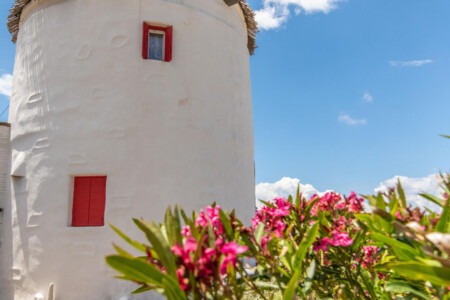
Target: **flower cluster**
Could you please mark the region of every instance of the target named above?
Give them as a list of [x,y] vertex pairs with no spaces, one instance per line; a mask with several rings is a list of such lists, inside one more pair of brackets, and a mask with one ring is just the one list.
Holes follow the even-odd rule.
[[263,223],[265,231],[269,233],[273,233],[277,237],[282,237],[286,227],[285,217],[289,215],[291,211],[289,211],[293,208],[291,203],[284,198],[275,198],[273,203],[264,206],[259,210],[257,211],[255,216],[252,220],[252,228],[255,229],[261,223]]
[[[196,281],[200,282],[203,287],[210,287],[214,280],[221,280],[219,275],[226,275],[228,267],[235,268],[237,261],[237,255],[244,253],[248,250],[248,247],[239,245],[236,241],[227,241],[227,237],[224,234],[224,227],[220,219],[219,211],[221,206],[208,206],[205,211],[201,210],[195,221],[195,229],[188,226],[184,226],[181,232],[185,238],[183,246],[177,243],[172,247],[172,251],[178,259],[178,266],[177,273],[179,282],[182,289],[187,292],[191,287],[189,284],[189,276],[193,275]],[[199,232],[211,225],[213,236],[212,238],[206,233],[200,243],[192,237],[192,230],[196,230]],[[214,239],[214,245],[209,244],[210,238]]]
[[325,237],[316,243],[316,244],[313,248],[314,251],[323,250],[321,251],[327,252],[328,250],[328,246],[330,245],[336,247],[341,246],[345,247],[349,246],[353,243],[353,239],[350,238],[347,232],[343,232],[341,233],[336,230],[335,229],[332,233],[332,237]]
[[312,196],[310,201],[318,200],[314,206],[311,212],[313,215],[317,216],[317,213],[319,210],[323,212],[326,211],[332,214],[341,214],[346,212],[353,213],[358,213],[364,210],[363,198],[359,197],[352,191],[349,197],[343,197],[339,194],[333,192],[327,193],[320,197],[317,195]]
[[[450,252],[450,212],[448,195],[450,191],[450,174],[445,178],[441,175],[444,192],[442,200],[430,195],[424,196],[442,207],[442,213],[407,207],[405,195],[400,183],[386,194],[366,197],[373,210],[369,213],[364,212],[363,199],[353,192],[347,197],[331,192],[306,199],[300,194],[287,198],[277,198],[261,207],[256,213],[250,228],[245,227],[235,215],[224,211],[218,206],[212,205],[188,218],[181,208],[167,209],[164,224],[156,224],[134,219],[137,226],[145,233],[150,244],[140,243],[131,239],[115,227],[111,227],[132,246],[147,254],[147,259],[133,256],[116,245],[117,255],[107,256],[107,263],[122,274],[124,278],[140,285],[136,292],[155,290],[174,300],[201,299],[264,299],[273,298],[366,299],[416,298],[419,292],[430,299],[450,298],[450,279],[445,276],[429,276],[431,267],[436,274],[450,273],[447,263]],[[244,255],[257,265],[253,267],[244,264]],[[398,292],[394,289],[396,282],[401,284]],[[130,272],[135,267],[140,272]]]

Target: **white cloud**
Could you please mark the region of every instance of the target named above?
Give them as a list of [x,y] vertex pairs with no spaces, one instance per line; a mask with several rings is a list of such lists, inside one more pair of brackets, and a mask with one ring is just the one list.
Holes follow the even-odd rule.
[[287,21],[291,13],[291,9],[293,9],[295,14],[297,15],[303,12],[307,14],[320,12],[327,13],[337,7],[337,3],[345,0],[264,0],[262,9],[256,11],[256,20],[260,29],[266,30],[275,29],[279,27]]
[[12,82],[12,75],[8,74],[2,74],[0,78],[0,94],[3,95],[10,97],[11,96]]
[[433,61],[430,59],[424,59],[426,60],[421,60],[403,61],[391,61],[389,62],[391,66],[396,67],[419,67],[423,65],[432,63]]
[[422,208],[425,207],[438,211],[439,207],[436,205],[418,195],[418,194],[423,193],[428,193],[436,196],[440,196],[440,191],[437,179],[436,174],[432,174],[425,177],[416,178],[412,178],[403,176],[396,176],[390,179],[384,181],[380,183],[374,191],[375,193],[382,192],[387,192],[390,187],[395,187],[399,179],[405,192],[405,194],[408,203],[414,206],[417,206]]
[[310,184],[301,184],[299,179],[287,177],[284,177],[278,181],[274,183],[260,183],[256,185],[255,190],[257,206],[261,203],[257,200],[272,201],[274,198],[281,197],[287,198],[290,195],[295,196],[297,188],[300,183],[300,191],[304,197],[308,199],[312,196],[316,194],[321,195],[328,191],[323,192],[319,192],[315,187]]
[[373,97],[370,93],[366,92],[366,94],[365,92],[362,98],[364,101],[369,103],[373,102]]
[[365,119],[355,119],[346,114],[341,113],[338,118],[338,121],[345,124],[353,126],[359,125],[363,125],[367,124],[367,120]]
[[[425,207],[436,211],[440,210],[438,206],[419,196],[420,193],[428,193],[436,196],[440,196],[440,191],[437,179],[435,173],[428,176],[419,178],[413,178],[402,176],[396,176],[382,182],[374,189],[374,193],[387,192],[390,187],[394,187],[400,178],[408,203],[414,206]],[[300,190],[305,198],[309,199],[313,195],[318,194],[320,196],[332,190],[322,191],[324,192],[318,191],[312,184],[301,184],[299,179],[287,177],[284,177],[275,183],[260,183],[255,186],[256,202],[257,206],[261,206],[261,203],[257,200],[271,201],[277,197],[282,197],[286,198],[290,195],[295,196],[299,183],[300,185]]]

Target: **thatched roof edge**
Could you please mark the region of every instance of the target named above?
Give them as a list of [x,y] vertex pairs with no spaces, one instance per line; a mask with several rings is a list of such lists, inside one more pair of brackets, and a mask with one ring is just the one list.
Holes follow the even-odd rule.
[[250,55],[253,55],[256,48],[257,48],[256,43],[256,34],[257,34],[259,30],[258,29],[257,23],[255,19],[255,14],[253,10],[251,8],[246,2],[246,0],[240,0],[239,4],[243,12],[247,27],[248,35],[248,47]]
[[[246,0],[240,0],[239,4],[243,12],[245,20],[247,26],[248,36],[248,46],[249,52],[252,56],[256,48],[256,35],[258,31],[257,24],[255,20],[255,15],[253,11],[250,7],[246,2]],[[8,29],[12,36],[12,42],[16,43],[20,25],[20,20],[23,9],[31,2],[35,0],[15,0],[13,6],[10,10],[10,14],[7,19],[7,25]]]

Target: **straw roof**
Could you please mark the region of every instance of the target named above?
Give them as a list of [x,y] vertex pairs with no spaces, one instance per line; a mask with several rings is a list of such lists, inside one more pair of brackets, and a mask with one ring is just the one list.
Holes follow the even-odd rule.
[[[255,20],[255,15],[253,11],[250,7],[246,2],[246,0],[238,0],[244,15],[248,33],[248,46],[249,52],[252,56],[256,48],[256,35],[258,31],[257,24]],[[14,44],[16,42],[20,24],[20,19],[22,12],[26,5],[35,0],[15,0],[13,6],[10,10],[10,14],[8,17],[7,26],[9,31],[12,35],[12,40]],[[226,3],[230,1],[224,0]]]

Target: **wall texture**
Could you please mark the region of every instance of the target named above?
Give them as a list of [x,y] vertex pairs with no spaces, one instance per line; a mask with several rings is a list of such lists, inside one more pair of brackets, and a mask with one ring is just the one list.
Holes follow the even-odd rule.
[[[188,210],[201,208],[214,201],[228,209],[236,208],[238,215],[248,221],[254,210],[253,135],[247,34],[241,13],[237,6],[229,7],[221,0],[40,0],[24,9],[17,44],[10,113],[12,154],[11,172],[12,178],[11,219],[6,225],[13,259],[7,272],[17,300],[31,299],[38,291],[46,296],[50,283],[55,283],[56,299],[76,300],[122,299],[133,287],[111,278],[115,274],[104,264],[104,256],[113,252],[111,241],[122,243],[109,227],[70,228],[73,175],[107,175],[107,187],[105,221],[115,225],[137,238],[143,238],[131,222],[132,217],[161,220],[167,205],[180,203]],[[173,26],[173,59],[170,63],[141,59],[142,25],[144,21],[165,23]],[[0,299],[6,299],[0,289]]]
[[11,155],[10,146],[10,124],[0,122],[0,299],[12,299],[12,289],[8,282],[9,271],[11,267],[12,252],[11,245],[11,235],[9,231],[10,227],[4,225],[10,223],[10,215],[11,217],[10,208],[10,191],[9,187],[10,183],[10,159]]

